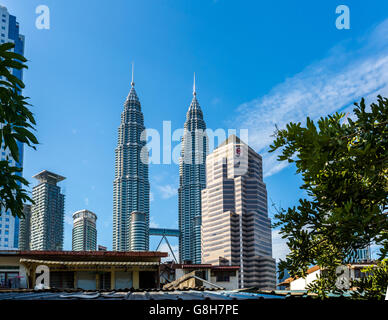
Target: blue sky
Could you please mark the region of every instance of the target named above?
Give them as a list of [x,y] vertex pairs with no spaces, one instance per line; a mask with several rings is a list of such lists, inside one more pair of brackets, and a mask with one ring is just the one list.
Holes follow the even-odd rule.
[[[11,14],[16,15],[26,39],[25,55],[29,60],[29,70],[25,72],[26,94],[29,98],[37,120],[37,135],[41,143],[36,151],[25,149],[24,176],[32,182],[31,175],[46,169],[68,177],[61,185],[66,196],[65,249],[71,249],[71,213],[84,207],[98,214],[98,243],[112,248],[112,185],[114,174],[114,151],[123,103],[130,89],[130,65],[134,61],[136,89],[142,104],[146,127],[161,130],[163,120],[171,120],[173,130],[182,127],[192,96],[193,71],[197,76],[197,96],[204,113],[208,128],[249,128],[249,143],[263,156],[268,198],[284,207],[295,205],[302,194],[299,188],[301,182],[293,167],[285,167],[266,152],[276,123],[281,127],[289,121],[303,121],[308,114],[314,119],[338,110],[349,111],[353,102],[364,96],[371,100],[379,93],[388,95],[388,1],[382,1],[285,1],[250,1],[240,2],[223,0],[183,1],[139,1],[119,0],[108,1],[1,0]],[[177,229],[177,207],[178,165],[150,165],[151,201],[151,225]],[[35,8],[43,3],[50,8],[50,30],[40,30],[35,27]],[[339,30],[335,28],[336,6],[346,4],[350,9],[350,30]],[[285,247],[275,230],[273,236],[275,257],[284,256]],[[152,239],[151,250],[156,247],[157,239]],[[270,216],[274,213],[269,200]]]

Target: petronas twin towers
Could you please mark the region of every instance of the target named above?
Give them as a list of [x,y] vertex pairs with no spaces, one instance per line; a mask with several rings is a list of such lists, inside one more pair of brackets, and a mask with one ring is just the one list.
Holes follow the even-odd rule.
[[145,129],[144,124],[144,118],[141,109],[141,105],[134,87],[133,74],[132,77],[131,88],[127,98],[124,104],[124,109],[121,115],[121,121],[118,131],[118,142],[115,152],[115,175],[113,191],[113,251],[147,251],[149,248],[149,217],[150,187],[148,173],[148,153],[146,147],[146,142],[140,139],[142,133]]
[[[113,251],[149,251],[149,224],[150,188],[148,172],[148,152],[145,141],[141,139],[141,134],[145,130],[144,119],[139,99],[134,88],[133,73],[132,74],[131,89],[125,102],[118,131],[118,142],[115,151],[115,175],[113,191]],[[205,178],[205,160],[207,152],[207,141],[204,132],[206,128],[202,112],[196,97],[195,82],[194,78],[193,98],[189,108],[184,126],[184,135],[182,139],[182,149],[180,161],[180,184],[178,192],[179,198],[179,218],[180,240],[179,246],[180,260],[195,263],[201,263],[201,191],[206,187]]]
[[178,191],[179,203],[179,227],[180,231],[179,248],[180,262],[187,262],[197,264],[201,264],[201,192],[206,186],[206,175],[205,168],[206,156],[208,152],[207,138],[205,133],[206,127],[202,111],[196,97],[195,82],[194,77],[193,98],[186,116],[186,121],[184,125],[184,134],[182,140],[182,148],[180,162],[180,183]]

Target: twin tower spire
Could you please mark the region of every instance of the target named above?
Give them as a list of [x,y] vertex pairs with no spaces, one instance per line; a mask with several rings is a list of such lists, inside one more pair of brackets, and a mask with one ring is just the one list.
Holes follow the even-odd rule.
[[[131,87],[134,87],[135,84],[134,79],[134,63],[132,63],[131,73],[132,73]],[[196,92],[195,77],[195,73],[194,71],[193,87],[193,96],[196,96]]]
[[134,63],[132,63],[132,76],[131,87],[134,87],[135,83],[134,82]]

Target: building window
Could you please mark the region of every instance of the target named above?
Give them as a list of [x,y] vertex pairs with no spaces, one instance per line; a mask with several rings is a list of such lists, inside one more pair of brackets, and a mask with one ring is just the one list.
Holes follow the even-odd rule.
[[218,272],[216,275],[216,281],[219,282],[230,282],[230,273],[228,272]]

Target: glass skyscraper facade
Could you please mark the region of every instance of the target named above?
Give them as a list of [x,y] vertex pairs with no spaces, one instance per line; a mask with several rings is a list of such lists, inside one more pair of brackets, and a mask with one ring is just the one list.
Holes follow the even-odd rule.
[[206,124],[203,117],[203,113],[196,97],[195,82],[194,78],[193,98],[186,116],[186,121],[184,125],[184,134],[182,140],[182,148],[180,160],[180,183],[178,191],[179,231],[180,229],[179,248],[180,262],[190,262],[196,264],[201,263],[201,192],[206,186],[206,182],[205,163],[208,150],[207,140],[205,132],[206,128]]
[[150,188],[148,173],[148,151],[146,147],[146,141],[141,139],[141,135],[145,131],[144,120],[140,102],[135,90],[133,79],[132,79],[130,92],[124,104],[124,109],[121,115],[121,121],[118,131],[118,142],[115,151],[115,177],[113,185],[113,251],[139,251],[148,250],[149,246],[149,220]]
[[131,229],[130,247],[135,251],[145,251],[146,249],[146,245],[147,241],[146,237],[147,233],[146,216],[144,213],[140,212],[133,211],[131,214]]
[[[14,52],[24,55],[24,46],[25,40],[24,36],[19,33],[19,24],[16,20],[15,16],[9,14],[7,8],[3,6],[0,6],[0,14],[1,18],[0,27],[1,27],[0,34],[0,40],[1,44],[8,42],[11,42],[15,44]],[[0,221],[0,250],[5,249],[18,249],[19,245],[19,225],[20,223],[19,218],[13,216],[8,212],[1,212]],[[17,162],[11,157],[8,149],[5,150],[1,145],[0,149],[0,160],[9,160],[11,164],[23,168],[23,144],[18,141],[19,157],[19,162]],[[11,74],[22,80],[23,78],[23,71],[13,69]]]

